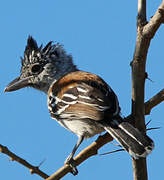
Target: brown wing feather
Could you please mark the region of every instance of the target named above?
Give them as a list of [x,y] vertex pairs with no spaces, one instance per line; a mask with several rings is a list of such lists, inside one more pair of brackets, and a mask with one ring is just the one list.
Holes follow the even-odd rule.
[[65,113],[72,114],[76,113],[75,116],[76,118],[75,119],[79,117],[82,119],[88,119],[86,118],[96,120],[102,120],[104,116],[104,113],[99,111],[94,107],[91,106],[78,103],[74,104],[76,105],[70,105],[67,109],[66,107]]
[[51,115],[56,114],[58,114],[58,118],[67,118],[65,117],[72,119],[87,118],[92,119],[97,121],[103,119],[105,111],[109,111],[109,114],[113,114],[116,110],[118,103],[117,98],[112,90],[101,78],[96,75],[89,73],[81,71],[77,71],[79,72],[74,72],[67,75],[62,78],[53,84],[50,89],[48,93],[50,97],[53,93],[53,97],[57,97],[58,99],[56,102],[55,106],[51,108]]

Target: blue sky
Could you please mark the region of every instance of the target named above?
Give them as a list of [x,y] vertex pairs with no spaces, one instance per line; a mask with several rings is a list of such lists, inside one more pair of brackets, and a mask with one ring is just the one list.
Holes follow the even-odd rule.
[[[17,0],[11,1],[7,0],[1,2],[0,11],[1,60],[0,83],[1,122],[0,131],[0,144],[7,146],[12,151],[34,165],[39,165],[40,161],[45,160],[40,169],[50,175],[62,166],[65,159],[72,149],[76,141],[76,136],[63,128],[50,118],[47,107],[45,94],[29,88],[20,90],[12,93],[3,93],[4,87],[13,79],[19,75],[20,69],[20,56],[23,56],[24,49],[28,35],[32,35],[38,42],[38,44],[45,44],[49,41],[59,42],[63,44],[67,52],[72,54],[75,63],[80,69],[98,74],[112,87],[118,96],[122,110],[122,114],[125,116],[131,112],[131,69],[129,65],[132,59],[135,45],[136,29],[137,1],[128,0],[126,1],[93,0],[52,0],[43,1],[41,0],[31,0],[25,1]],[[124,152],[120,152],[110,155],[93,157],[78,167],[79,173],[75,178],[70,173],[62,179],[66,180],[75,179],[77,180],[106,179],[132,179],[132,169],[131,160],[128,154]],[[147,69],[149,76],[153,81],[146,80],[146,100],[154,95],[164,87],[163,76],[163,58],[164,60],[163,47],[164,32],[162,26],[152,41],[148,54]],[[163,127],[159,130],[153,131],[147,133],[155,140],[155,149],[148,159],[149,180],[162,179],[163,175],[163,160],[164,144],[163,140],[164,132],[163,128],[164,126],[163,116],[164,102],[157,107],[153,109],[151,115],[146,117],[146,121],[152,120],[150,127]],[[37,180],[42,179],[36,175],[30,175],[29,170],[22,166],[16,162],[10,162],[8,157],[4,154],[0,154],[0,179],[10,179]],[[148,1],[147,15],[148,19],[152,16],[161,1],[158,0]],[[113,145],[107,144],[98,152],[102,153],[117,149]],[[81,150],[97,138],[95,137],[86,141],[80,146],[79,150]]]

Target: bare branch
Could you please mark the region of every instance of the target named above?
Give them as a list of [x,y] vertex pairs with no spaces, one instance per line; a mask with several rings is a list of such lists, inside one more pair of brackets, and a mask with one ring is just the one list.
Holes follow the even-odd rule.
[[149,115],[152,109],[153,108],[159,104],[163,101],[164,101],[164,89],[162,89],[162,90],[150,99],[145,103],[145,114],[148,115]]
[[0,152],[5,154],[9,156],[9,158],[10,156],[12,161],[16,161],[29,169],[30,169],[31,174],[37,174],[45,179],[46,178],[50,177],[42,171],[40,170],[38,166],[34,166],[29,163],[25,160],[21,158],[15,154],[11,152],[8,148],[0,144]]
[[138,26],[142,26],[142,25],[146,24],[146,0],[138,0],[138,13],[137,22]]
[[151,38],[153,38],[153,37],[158,29],[163,22],[164,24],[164,0],[163,0],[161,4],[158,9],[154,15],[151,19],[149,23],[148,24],[144,26],[143,33],[144,36]]
[[[99,149],[105,144],[113,140],[113,138],[107,133],[106,133],[103,135],[98,137],[98,139],[82,151],[74,158],[76,165],[77,166],[90,157],[97,154],[98,153],[98,149]],[[62,167],[52,175],[48,178],[45,180],[57,180],[61,178],[69,172],[71,171],[70,167],[67,165],[65,165]]]
[[[136,45],[133,60],[131,64],[132,68],[132,117],[134,117],[135,126],[140,130],[145,132],[146,128],[145,123],[145,106],[144,102],[145,90],[145,78],[146,71],[145,73],[146,62],[148,50],[152,37],[153,37],[160,26],[162,22],[164,22],[163,18],[164,16],[164,0],[155,14],[148,24],[144,22],[146,22],[146,0],[138,0],[138,9],[137,30],[137,34]],[[132,161],[133,165],[133,172],[134,180],[148,180],[147,173],[146,158],[141,158],[137,160],[133,159]]]

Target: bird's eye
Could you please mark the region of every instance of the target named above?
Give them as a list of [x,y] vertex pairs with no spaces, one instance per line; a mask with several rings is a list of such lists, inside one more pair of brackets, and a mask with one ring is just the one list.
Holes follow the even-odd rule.
[[41,68],[42,67],[38,64],[34,64],[36,65],[33,65],[31,69],[32,73],[36,73],[40,72]]

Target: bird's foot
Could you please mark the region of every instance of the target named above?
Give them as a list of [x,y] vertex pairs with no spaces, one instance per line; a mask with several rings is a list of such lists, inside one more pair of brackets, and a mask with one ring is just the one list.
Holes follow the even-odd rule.
[[71,170],[71,172],[74,176],[78,174],[78,171],[76,167],[76,161],[72,158],[71,158],[68,156],[65,161],[64,164],[66,164],[70,166]]

